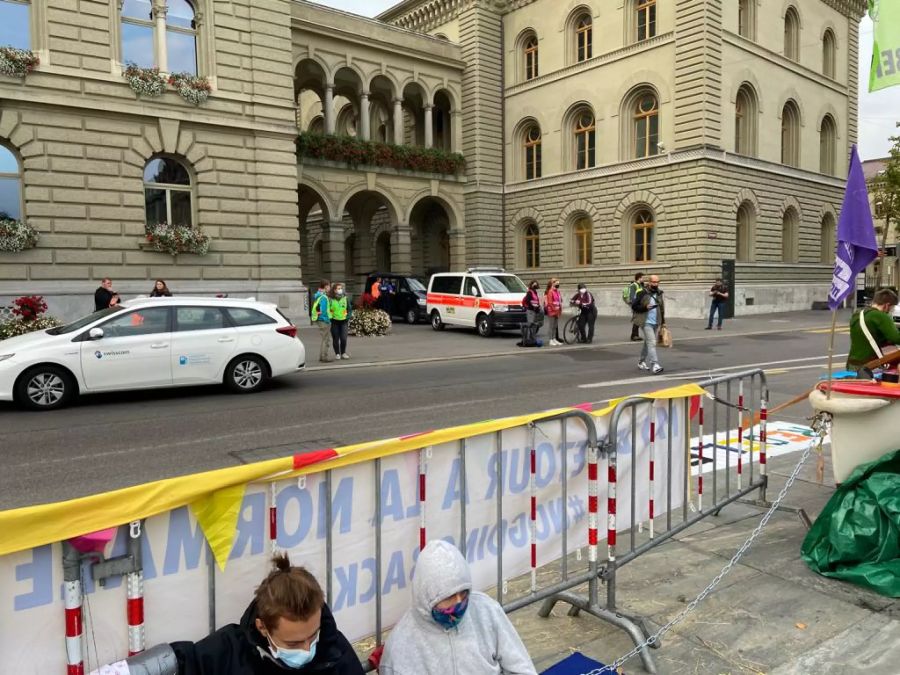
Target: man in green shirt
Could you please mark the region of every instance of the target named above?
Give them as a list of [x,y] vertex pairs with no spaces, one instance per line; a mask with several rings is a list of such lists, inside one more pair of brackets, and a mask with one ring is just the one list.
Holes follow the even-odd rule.
[[847,365],[848,370],[860,370],[866,363],[884,356],[885,352],[890,352],[894,346],[900,345],[900,332],[895,324],[891,314],[893,308],[898,302],[898,296],[893,290],[883,289],[875,293],[871,307],[855,312],[850,321],[850,332],[851,342]]

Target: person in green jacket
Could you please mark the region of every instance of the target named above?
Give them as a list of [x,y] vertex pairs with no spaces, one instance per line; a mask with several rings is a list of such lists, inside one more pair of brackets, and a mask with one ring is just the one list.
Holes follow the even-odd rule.
[[349,359],[350,355],[347,351],[348,327],[351,308],[342,283],[335,283],[329,296],[328,305],[328,314],[330,321],[332,341],[336,359]]
[[330,353],[331,345],[331,322],[329,316],[329,300],[328,296],[331,286],[328,280],[322,280],[314,297],[312,302],[311,315],[311,321],[319,330],[321,339],[319,357],[319,362],[330,362],[334,360]]
[[850,349],[846,369],[859,371],[869,362],[883,357],[886,351],[892,351],[891,347],[900,345],[900,334],[891,314],[893,308],[898,302],[898,295],[890,289],[882,289],[875,293],[871,307],[861,309],[852,316],[850,322]]

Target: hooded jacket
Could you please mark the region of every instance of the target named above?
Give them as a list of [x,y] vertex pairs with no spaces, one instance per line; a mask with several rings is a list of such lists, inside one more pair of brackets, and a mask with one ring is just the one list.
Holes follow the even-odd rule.
[[327,605],[322,606],[321,627],[315,657],[308,665],[298,669],[288,667],[272,655],[267,641],[254,625],[257,613],[255,600],[245,612],[240,623],[227,625],[199,642],[176,642],[171,645],[177,657],[179,675],[315,675],[363,675],[364,671],[350,643],[338,630],[332,614]]
[[[438,540],[429,543],[418,557],[412,585],[412,605],[390,634],[379,669],[380,675],[536,675],[536,671],[524,645],[500,605],[485,594],[472,590],[471,574],[468,565],[458,550],[446,542]],[[431,611],[438,602],[461,591],[469,591],[468,607],[461,621],[453,628],[445,629],[432,618]]]

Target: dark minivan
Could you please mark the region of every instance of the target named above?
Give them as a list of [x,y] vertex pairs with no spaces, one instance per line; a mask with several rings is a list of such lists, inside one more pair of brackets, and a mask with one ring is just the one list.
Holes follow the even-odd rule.
[[372,272],[367,277],[363,293],[371,294],[373,285],[378,278],[389,282],[393,289],[393,293],[382,293],[378,300],[376,306],[390,314],[392,318],[401,317],[407,324],[413,324],[427,319],[426,308],[426,287],[419,278],[389,273]]

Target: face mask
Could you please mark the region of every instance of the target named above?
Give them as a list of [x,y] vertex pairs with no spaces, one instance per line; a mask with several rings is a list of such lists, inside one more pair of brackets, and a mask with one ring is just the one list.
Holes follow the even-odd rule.
[[309,650],[297,649],[286,649],[275,646],[267,634],[270,647],[270,651],[274,657],[289,667],[294,669],[298,669],[310,663],[315,658],[318,636],[311,644]]
[[532,290],[536,290],[538,289],[538,285],[533,285],[531,286]]
[[446,609],[440,609],[436,607],[432,609],[432,618],[441,626],[446,629],[456,627],[461,621],[467,609],[468,603],[468,595],[464,600]]
[[336,290],[336,295],[338,296],[342,296],[344,295],[344,291],[343,289],[340,289]]
[[578,289],[579,293],[583,293],[582,294],[586,292],[586,288],[584,287],[579,287]]

